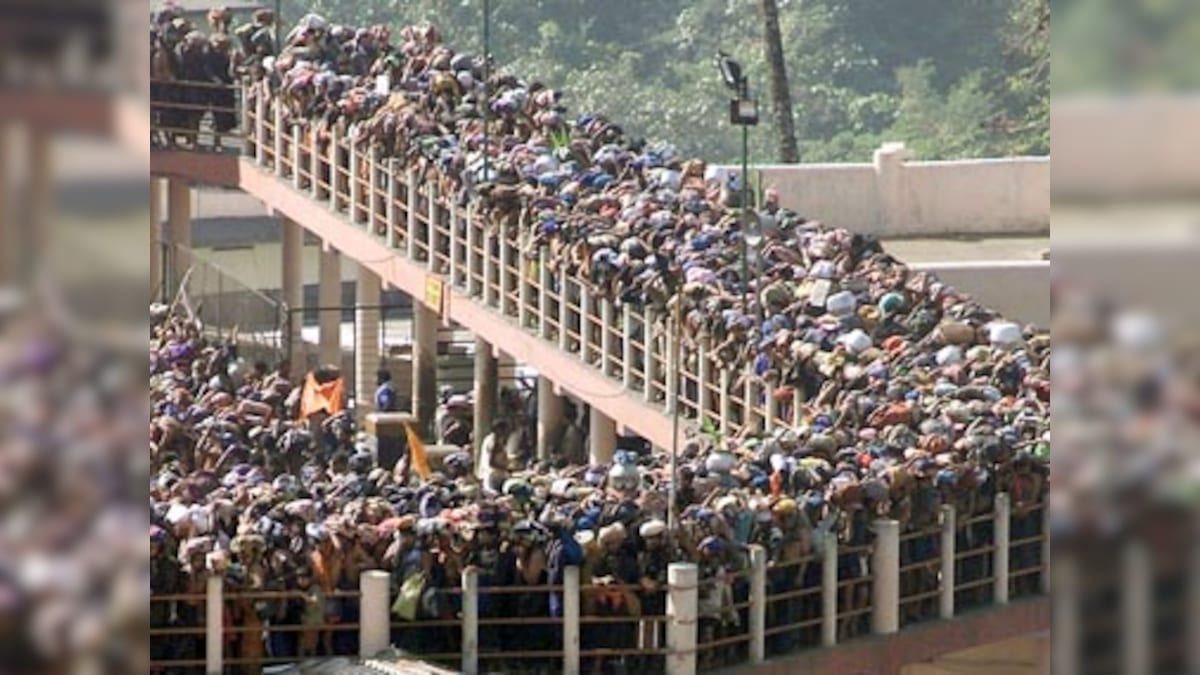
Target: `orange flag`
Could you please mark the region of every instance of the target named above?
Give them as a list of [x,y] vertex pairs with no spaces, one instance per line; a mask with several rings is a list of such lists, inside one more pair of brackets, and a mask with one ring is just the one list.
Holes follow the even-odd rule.
[[344,393],[344,380],[339,378],[320,385],[315,379],[314,375],[311,371],[306,378],[301,401],[300,419],[306,419],[315,412],[324,411],[331,416],[335,415],[342,410]]
[[411,466],[423,480],[428,480],[432,473],[428,460],[425,447],[419,437],[410,424],[406,423],[405,428],[408,446],[411,458]]

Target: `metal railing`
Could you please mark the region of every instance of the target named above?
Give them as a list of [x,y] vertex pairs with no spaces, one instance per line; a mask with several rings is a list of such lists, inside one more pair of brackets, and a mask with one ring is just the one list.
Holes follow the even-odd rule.
[[[400,583],[385,572],[364,572],[359,589],[324,595],[341,603],[337,622],[297,623],[282,603],[313,602],[312,596],[300,591],[225,592],[220,578],[209,578],[205,595],[152,595],[151,605],[174,604],[176,620],[151,623],[151,666],[157,671],[242,665],[256,666],[297,661],[304,655],[370,657],[391,645],[454,670],[473,674],[519,664],[527,670],[579,672],[619,661],[627,668],[663,672],[668,658],[685,672],[720,668],[810,648],[829,647],[860,636],[893,633],[917,621],[948,619],[978,603],[958,604],[963,590],[987,588],[986,606],[1006,604],[1017,581],[1028,580],[1040,595],[1048,590],[1046,509],[1040,503],[1015,516],[1010,512],[1007,494],[1000,494],[987,517],[994,527],[990,574],[967,582],[958,578],[957,532],[983,516],[957,523],[952,507],[943,507],[937,525],[901,534],[896,520],[876,520],[872,527],[873,542],[841,547],[834,536],[823,537],[819,550],[795,560],[768,564],[764,547],[748,547],[748,567],[721,578],[705,577],[689,562],[671,565],[678,575],[661,588],[583,583],[579,568],[566,568],[561,585],[482,585],[479,571],[468,567],[458,584],[434,587],[411,621],[390,613]],[[938,541],[935,553],[915,556],[908,548],[927,537]],[[1032,518],[1028,536],[1009,539],[1009,526]],[[917,571],[925,573],[919,585],[911,580]],[[1021,553],[1038,546],[1037,557]],[[981,556],[979,548],[964,553]]]
[[151,148],[191,151],[236,151],[243,147],[244,129],[241,113],[245,107],[242,103],[243,89],[240,85],[197,81],[172,81],[152,80],[150,105],[151,119]]
[[[396,158],[384,157],[351,127],[347,132],[331,127],[326,138],[314,139],[313,127],[306,120],[292,120],[256,87],[244,94],[245,156],[348,219],[352,226],[365,229],[386,245],[487,307],[512,319],[523,329],[555,345],[641,395],[647,403],[668,413],[668,401],[677,400],[682,416],[697,425],[706,418],[725,434],[736,434],[748,425],[761,430],[792,423],[801,402],[782,401],[745,367],[724,365],[703,337],[677,345],[672,337],[666,309],[610,298],[581,273],[567,273],[544,246],[533,246],[531,229],[523,219],[514,227],[505,227],[480,211],[477,201],[460,208],[454,195],[441,194],[442,177],[431,168],[426,176]],[[680,349],[678,378],[672,371],[673,349]]]

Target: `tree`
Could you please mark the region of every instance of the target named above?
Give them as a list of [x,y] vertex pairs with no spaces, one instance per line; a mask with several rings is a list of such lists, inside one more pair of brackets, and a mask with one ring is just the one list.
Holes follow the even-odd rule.
[[800,160],[796,137],[792,103],[783,49],[779,17],[779,10],[776,0],[760,0],[759,7],[764,29],[763,34],[764,51],[770,74],[770,84],[775,123],[775,129],[779,139],[779,161],[783,163],[798,163]]

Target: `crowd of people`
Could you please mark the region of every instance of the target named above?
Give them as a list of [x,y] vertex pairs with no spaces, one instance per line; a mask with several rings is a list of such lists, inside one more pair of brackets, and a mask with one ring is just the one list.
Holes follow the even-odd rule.
[[[290,599],[233,601],[228,620],[254,629],[231,634],[229,649],[239,658],[354,653],[355,633],[334,628],[356,620],[357,604],[336,594],[357,589],[359,572],[376,567],[392,571],[398,645],[425,652],[454,652],[455,628],[404,628],[404,621],[455,617],[460,570],[474,565],[484,587],[560,585],[567,566],[582,566],[585,616],[629,617],[630,622],[585,626],[584,648],[661,645],[661,635],[637,620],[663,614],[667,563],[688,560],[701,567],[701,641],[744,629],[749,545],[764,545],[769,559],[768,594],[820,586],[822,542],[836,537],[841,580],[868,576],[872,519],[894,517],[906,532],[934,532],[904,541],[902,563],[930,562],[903,575],[905,593],[937,588],[939,506],[952,503],[960,514],[959,549],[987,547],[992,523],[970,517],[990,513],[995,493],[1012,495],[1014,540],[1037,534],[1049,474],[1049,336],[1009,322],[953,288],[890,257],[873,238],[827,227],[780,207],[780,195],[769,189],[758,206],[763,238],[756,273],[743,278],[740,265],[745,239],[739,177],[682,157],[670,144],[638,141],[601,115],[568,116],[559,92],[448,48],[431,25],[405,27],[396,42],[382,25],[355,29],[309,14],[289,31],[276,55],[270,17],[256,16],[237,62],[258,96],[269,96],[320,145],[335,128],[413,166],[459,200],[476,199],[509,237],[524,223],[552,260],[614,301],[667,310],[682,302],[685,347],[708,338],[722,363],[750,365],[766,396],[806,401],[801,424],[769,432],[699,433],[681,447],[676,476],[660,453],[619,451],[611,465],[588,465],[558,452],[554,461],[496,468],[501,452],[473,453],[476,430],[457,429],[463,448],[423,480],[407,455],[393,468],[378,466],[349,413],[300,415],[301,385],[287,363],[248,365],[180,308],[155,308],[151,346],[152,590],[159,594],[202,592],[207,575],[223,574],[229,590],[288,590]],[[561,594],[483,591],[481,617],[561,617]],[[556,649],[555,627],[537,623],[480,632],[483,651]],[[154,626],[197,625],[203,602],[154,604]],[[768,626],[791,624],[819,609],[818,598],[771,601]],[[156,659],[199,655],[199,640],[156,640]],[[780,652],[820,638],[797,629],[772,635],[770,649]],[[845,610],[866,606],[869,585],[851,583],[839,595]],[[958,577],[966,582],[988,575],[988,556],[962,560]],[[503,449],[512,425],[502,418],[480,445]],[[1014,550],[1014,569],[1039,565],[1040,547]],[[668,486],[674,481],[679,526],[667,530]],[[866,615],[840,622],[842,637],[864,631]],[[272,625],[304,625],[301,632],[269,631]],[[600,670],[623,658],[589,661]]]

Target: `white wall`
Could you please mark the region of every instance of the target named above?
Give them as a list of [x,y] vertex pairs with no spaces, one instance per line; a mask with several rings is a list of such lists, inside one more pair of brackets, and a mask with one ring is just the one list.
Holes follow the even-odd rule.
[[909,161],[909,152],[902,144],[888,143],[875,152],[873,163],[833,164],[757,165],[763,188],[773,186],[779,190],[782,204],[811,219],[819,220],[831,226],[891,237],[922,237],[969,234],[990,235],[1041,233],[1050,229],[1050,158],[1038,157],[927,162]]

